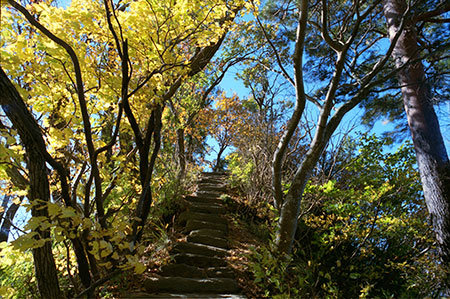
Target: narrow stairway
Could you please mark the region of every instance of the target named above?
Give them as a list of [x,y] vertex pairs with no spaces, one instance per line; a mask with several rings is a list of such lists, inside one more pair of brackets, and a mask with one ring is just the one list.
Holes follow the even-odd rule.
[[145,281],[144,285],[147,292],[145,298],[226,298],[245,299],[245,295],[240,295],[240,289],[234,277],[232,270],[228,268],[226,259],[228,246],[227,236],[228,230],[227,222],[222,216],[225,212],[220,196],[226,192],[225,175],[218,173],[202,173],[198,186],[197,191],[194,195],[185,197],[187,210],[180,214],[178,221],[185,226],[188,241],[175,243],[171,252],[174,262],[163,267],[158,277],[152,277]]

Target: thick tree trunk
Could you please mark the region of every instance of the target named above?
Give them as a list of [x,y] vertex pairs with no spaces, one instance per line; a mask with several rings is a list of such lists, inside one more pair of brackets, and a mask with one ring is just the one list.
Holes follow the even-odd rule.
[[[406,20],[405,29],[396,44],[392,55],[398,68],[402,67],[405,63],[412,63],[400,70],[398,77],[402,92],[404,105],[414,145],[425,198],[439,247],[440,255],[443,261],[450,262],[450,164],[441,133],[437,117],[434,110],[431,93],[419,55],[417,44],[418,41],[414,25],[410,20]],[[406,2],[402,0],[385,0],[384,5],[384,14],[386,19],[391,40],[399,29],[402,18],[406,10]]]
[[[29,173],[30,190],[28,196],[30,201],[34,202],[40,199],[40,203],[32,208],[32,213],[33,217],[42,216],[48,217],[48,211],[45,203],[50,200],[49,185],[45,160],[40,152],[45,148],[45,144],[38,126],[31,114],[27,109],[16,89],[9,80],[4,71],[0,67],[0,104],[8,117],[17,131],[25,148],[28,160],[27,162]],[[42,298],[59,298],[61,297],[55,264],[51,248],[51,241],[48,241],[41,247],[33,249],[33,253],[36,277],[38,283],[38,287]],[[43,230],[36,229],[38,239],[49,239],[50,235],[49,229]]]
[[306,154],[304,159],[295,174],[288,192],[281,208],[280,218],[279,220],[275,243],[278,251],[283,254],[290,254],[292,247],[295,234],[297,227],[297,223],[299,215],[301,202],[305,186],[309,179],[311,173],[318,161],[330,137],[322,138],[317,138],[316,135],[310,148]]
[[[42,247],[33,249],[34,266],[40,294],[42,298],[53,298],[57,299],[61,297],[54,258],[52,252],[49,228],[44,230],[38,229],[34,230],[38,233],[37,239],[48,239]],[[27,149],[29,177],[30,177],[30,190],[28,195],[31,201],[36,203],[36,200],[40,200],[38,204],[32,208],[32,217],[46,217],[48,220],[48,210],[46,204],[50,199],[49,186],[45,161],[40,154],[36,152],[28,146]]]

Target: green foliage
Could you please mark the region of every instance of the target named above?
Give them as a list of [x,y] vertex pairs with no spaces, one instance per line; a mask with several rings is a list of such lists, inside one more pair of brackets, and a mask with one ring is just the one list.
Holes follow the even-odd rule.
[[251,176],[254,170],[254,165],[252,161],[245,161],[241,156],[236,153],[232,153],[227,155],[226,159],[228,167],[228,169],[231,173],[230,180],[231,187],[237,188],[238,187],[245,189],[244,185],[245,186],[251,182]]
[[291,263],[291,259],[287,258],[281,258],[271,251],[268,247],[263,246],[258,248],[252,247],[250,248],[251,252],[249,256],[251,261],[250,265],[250,269],[254,276],[256,283],[264,287],[266,297],[271,298],[295,298],[299,296],[298,289],[293,287],[290,275],[287,271]]
[[176,178],[172,177],[167,178],[160,178],[159,187],[156,191],[156,196],[154,206],[155,207],[154,212],[151,217],[162,219],[164,223],[169,223],[172,219],[175,214],[180,210],[181,205],[180,200],[184,192],[185,192],[183,184]]
[[24,252],[15,249],[12,245],[2,242],[0,246],[0,297],[7,299],[28,299],[39,298],[38,296],[37,285],[34,276],[32,255],[30,251]]
[[[254,261],[262,264],[251,266],[256,278],[263,285],[270,285],[270,296],[283,294],[287,296],[284,286],[288,285],[291,290],[298,290],[299,297],[307,298],[421,298],[438,294],[441,282],[436,273],[443,271],[435,261],[434,241],[428,220],[418,176],[414,162],[413,150],[411,144],[404,144],[395,151],[385,151],[386,146],[390,145],[390,140],[386,139],[381,140],[373,136],[363,136],[355,148],[349,150],[354,155],[345,161],[337,177],[322,184],[309,184],[306,189],[308,202],[303,203],[311,211],[300,219],[292,261],[287,264],[275,264],[281,260],[264,249],[255,254]],[[281,282],[270,282],[268,276],[265,281],[261,277],[267,269]]]

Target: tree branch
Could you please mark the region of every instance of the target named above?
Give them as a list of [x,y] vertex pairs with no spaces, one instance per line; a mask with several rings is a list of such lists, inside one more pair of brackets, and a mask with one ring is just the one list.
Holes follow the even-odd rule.
[[274,51],[277,62],[279,66],[284,77],[294,86],[295,86],[295,82],[294,81],[291,77],[286,70],[283,65],[280,57],[278,51],[273,43],[270,38],[267,32],[261,22],[258,16],[256,16],[256,18],[257,22],[263,33],[266,40],[269,44],[273,51]]
[[329,36],[328,29],[328,9],[327,0],[322,0],[322,9],[321,18],[322,24],[321,31],[321,35],[324,41],[336,52],[341,52],[343,49],[343,45],[340,43],[334,40]]
[[[450,11],[450,3],[446,3],[448,4],[445,4],[441,7],[435,9],[418,15],[412,18],[412,22],[415,23],[423,21],[424,22],[429,22],[433,20],[435,23],[436,21],[435,17],[439,16],[445,13]],[[445,19],[448,20],[450,19]]]
[[[101,179],[99,174],[94,145],[92,137],[91,125],[87,108],[87,107],[81,70],[78,58],[72,47],[64,41],[52,33],[35,19],[23,6],[13,0],[8,0],[9,4],[22,13],[29,22],[55,43],[64,48],[71,58],[74,68],[76,83],[77,94],[82,115],[85,136],[93,174],[95,179],[95,191],[96,203],[102,203]],[[66,178],[65,169],[59,163],[55,164],[53,158],[45,151],[46,155],[46,160],[51,160],[54,164],[53,166],[57,167],[58,172],[63,172]],[[102,219],[104,212],[103,207],[99,204],[97,206],[99,219]],[[105,227],[106,223],[101,220],[101,225]],[[70,197],[67,199],[66,204],[70,204]],[[67,181],[65,187],[68,191]],[[53,164],[49,161],[50,164]]]

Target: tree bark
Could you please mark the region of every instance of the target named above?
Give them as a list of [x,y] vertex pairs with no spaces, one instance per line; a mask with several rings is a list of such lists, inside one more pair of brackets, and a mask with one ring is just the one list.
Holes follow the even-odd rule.
[[[18,208],[19,210],[20,205],[13,202],[5,212],[0,218],[3,218],[3,222],[0,229],[0,242],[4,242],[3,241],[7,242],[14,217],[17,212]],[[23,199],[23,197],[20,197],[20,203]]]
[[[8,240],[11,225],[17,211],[20,205],[12,202],[8,209],[7,206],[10,200],[10,196],[5,196],[4,200],[2,204],[5,210],[4,213],[0,213],[0,221],[4,217],[2,225],[0,229],[0,242]],[[29,184],[28,180],[19,172],[17,168],[13,166],[6,167],[6,172],[14,186],[22,190],[26,190],[26,189]],[[20,197],[20,203],[23,199],[23,196]],[[1,123],[0,127],[4,127]],[[6,205],[4,204],[6,199]]]
[[[38,288],[42,298],[61,298],[61,296],[54,258],[52,252],[50,234],[50,229],[42,230],[38,228],[35,230],[38,234],[38,239],[48,239],[42,247],[33,249],[34,267],[38,284]],[[30,201],[35,203],[39,200],[38,204],[32,208],[31,212],[33,217],[38,217],[45,216],[48,220],[48,212],[46,204],[50,199],[49,184],[45,161],[39,153],[32,149],[33,145],[26,146],[28,162],[27,160],[30,180],[30,191],[28,195]]]
[[[148,165],[145,167],[146,171],[144,180],[141,182],[143,190],[139,199],[135,214],[137,219],[133,224],[133,231],[132,238],[135,243],[139,242],[142,236],[143,230],[150,211],[152,200],[151,180],[152,178],[154,168],[160,147],[161,143],[161,130],[162,124],[161,120],[163,107],[157,106],[152,113],[151,120],[153,121],[151,128],[153,138],[154,146]],[[142,169],[141,170],[141,177],[144,176]],[[141,160],[143,152],[140,150]],[[146,151],[148,157],[148,148]]]
[[10,196],[9,195],[5,195],[2,201],[1,207],[2,209],[0,212],[0,223],[3,221],[0,231],[0,242],[6,242],[8,239],[9,233],[9,229],[5,229],[4,226],[6,221],[7,223],[7,218],[5,217],[4,219],[4,215],[7,214],[8,208],[8,204],[10,200]]
[[[50,199],[49,185],[45,160],[41,152],[45,145],[43,138],[38,125],[26,107],[19,94],[2,69],[0,67],[0,104],[13,125],[17,130],[21,140],[25,147],[27,158],[27,165],[29,173],[30,189],[28,196],[31,202],[39,203],[32,208],[32,215],[35,217],[41,216],[48,217],[48,212],[46,204]],[[33,254],[36,277],[40,294],[42,298],[61,298],[61,294],[53,255],[51,247],[51,241],[46,241],[42,247],[33,249]],[[49,229],[44,230],[36,229],[38,239],[50,239],[50,234]]]
[[[423,64],[419,57],[418,40],[414,25],[409,15],[407,17],[404,30],[400,36],[392,54],[396,67],[401,68],[406,63],[411,63],[399,71],[398,78],[402,93],[404,106],[415,150],[426,203],[429,212],[439,248],[440,257],[446,263],[450,262],[450,164],[441,133],[438,119],[434,110],[430,88],[424,70]],[[389,34],[391,41],[399,29],[399,25],[406,10],[406,2],[402,0],[384,0],[384,14],[387,22]]]
[[177,136],[177,149],[178,159],[179,171],[178,178],[181,180],[185,179],[186,163],[185,147],[184,142],[184,129],[182,128],[178,128],[176,132]]
[[222,164],[222,155],[225,150],[228,146],[226,143],[224,144],[222,144],[218,152],[215,167],[214,165],[213,171],[216,172],[222,171],[224,170]]
[[317,163],[331,136],[327,136],[318,139],[316,135],[310,148],[300,166],[297,170],[291,182],[291,185],[282,206],[277,230],[275,243],[277,247],[278,252],[285,254],[290,254],[292,247],[295,234],[297,227],[297,223],[300,211],[300,206],[305,186],[309,179],[313,169]]
[[295,73],[296,102],[293,114],[291,117],[275,151],[272,163],[272,182],[274,205],[276,208],[280,208],[283,202],[282,179],[282,164],[289,144],[303,114],[304,108],[305,110],[306,100],[303,78],[303,52],[305,44],[306,29],[308,13],[308,5],[309,1],[303,0],[300,5],[299,23],[297,29],[297,36],[293,61]]

